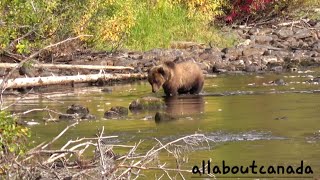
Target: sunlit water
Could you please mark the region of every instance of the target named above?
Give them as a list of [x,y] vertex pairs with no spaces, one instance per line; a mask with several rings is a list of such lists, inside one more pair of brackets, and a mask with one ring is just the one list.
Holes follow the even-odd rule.
[[[24,100],[11,107],[11,111],[20,112],[34,108],[47,108],[62,112],[66,112],[67,106],[74,104],[80,104],[89,108],[91,114],[97,116],[97,120],[87,121],[82,121],[77,125],[69,130],[54,146],[60,147],[70,139],[85,137],[95,137],[97,130],[104,127],[106,135],[115,135],[119,137],[109,142],[115,144],[133,144],[145,140],[139,150],[146,151],[156,143],[155,138],[165,143],[180,137],[200,132],[213,140],[210,150],[204,143],[203,147],[197,147],[194,152],[189,152],[189,162],[183,166],[190,171],[195,164],[201,166],[202,160],[212,159],[214,164],[220,165],[223,159],[228,165],[249,166],[254,159],[259,166],[280,165],[286,165],[299,166],[302,159],[305,165],[311,165],[315,177],[320,174],[320,127],[319,123],[320,101],[320,85],[314,85],[301,83],[313,76],[317,77],[320,73],[315,72],[303,74],[296,73],[292,74],[230,75],[223,75],[216,78],[206,79],[203,94],[199,96],[184,96],[177,98],[164,99],[163,92],[152,94],[149,84],[143,81],[131,84],[112,86],[112,93],[101,92],[102,87],[94,87],[80,88],[59,93],[53,93],[27,96]],[[165,111],[178,118],[169,122],[155,123],[154,116],[156,112],[130,113],[128,117],[123,119],[107,120],[103,118],[104,112],[114,106],[123,106],[127,107],[132,100],[148,95],[163,98],[168,107]],[[70,122],[53,122],[45,123],[44,119],[51,118],[47,112],[35,112],[22,117],[26,121],[39,122],[39,125],[31,126],[32,134],[32,139],[36,144],[45,141],[49,141],[63,130]],[[289,84],[285,86],[263,86],[262,84],[276,79],[281,78]],[[168,166],[174,167],[174,161],[168,160],[165,154],[161,159],[170,161]],[[12,102],[12,98],[7,98],[6,103]],[[164,172],[157,172],[158,177]],[[55,114],[51,114],[53,118],[57,118]]]

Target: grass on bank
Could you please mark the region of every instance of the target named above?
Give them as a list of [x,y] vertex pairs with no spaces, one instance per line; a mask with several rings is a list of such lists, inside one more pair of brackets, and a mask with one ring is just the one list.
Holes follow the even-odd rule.
[[[237,43],[237,37],[231,30],[227,32],[223,31],[216,27],[209,25],[216,15],[225,7],[233,8],[229,1],[205,0],[159,0],[155,1],[143,0],[139,1],[129,0],[114,0],[106,1],[100,0],[96,1],[90,0],[76,1],[78,0],[62,1],[57,0],[47,1],[18,0],[14,1],[1,1],[0,6],[0,11],[2,19],[0,21],[0,53],[2,53],[1,49],[14,53],[21,54],[25,56],[47,45],[61,41],[67,38],[85,34],[89,34],[94,35],[94,38],[83,38],[81,43],[74,46],[82,46],[99,50],[114,50],[118,47],[133,50],[141,50],[143,51],[155,48],[169,48],[172,41],[190,41],[207,44],[211,43],[212,45],[220,47],[227,47],[232,46]],[[294,16],[298,18],[305,17],[320,19],[320,13],[318,0],[279,0],[278,2],[289,8],[282,13],[276,13],[277,15]],[[281,7],[273,7],[268,11],[281,11]],[[210,11],[210,13],[199,10],[199,6]],[[52,53],[60,53],[61,50],[57,49]],[[222,6],[221,2],[227,3],[227,6]],[[249,16],[253,17],[258,14],[253,13]],[[14,8],[14,12],[9,10]]]
[[124,45],[126,49],[143,50],[148,50],[154,48],[169,48],[172,41],[189,41],[208,44],[211,42],[214,46],[225,47],[234,45],[236,41],[236,36],[230,32],[223,33],[218,29],[208,25],[208,21],[202,20],[199,16],[188,17],[188,11],[184,8],[180,6],[175,6],[171,7],[165,6],[157,8],[149,8],[146,6],[142,6],[137,16],[135,26],[130,30],[128,38]]

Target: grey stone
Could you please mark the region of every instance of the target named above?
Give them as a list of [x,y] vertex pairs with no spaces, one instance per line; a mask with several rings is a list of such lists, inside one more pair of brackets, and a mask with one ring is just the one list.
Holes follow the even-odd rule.
[[255,35],[259,33],[259,29],[255,28],[251,28],[248,32],[249,35]]
[[259,66],[254,64],[251,64],[245,67],[245,69],[246,72],[256,72],[260,70],[260,67]]
[[81,105],[73,104],[70,106],[68,106],[68,108],[66,112],[68,114],[79,114],[77,115],[81,118],[89,114],[89,112],[88,108]]
[[278,73],[283,72],[283,67],[281,66],[274,66],[273,68],[272,66],[270,70]]
[[96,116],[95,116],[91,114],[88,114],[84,116],[80,119],[94,120],[96,119]]
[[313,36],[312,35],[310,30],[308,29],[301,29],[299,30],[298,30],[294,36],[295,38],[300,39],[304,39],[305,38]]
[[[312,48],[313,50],[318,52],[319,54],[320,52],[320,41],[318,41],[312,45]],[[320,24],[320,23],[319,22],[319,24]]]
[[283,28],[281,29],[276,33],[280,39],[285,39],[289,37],[294,35],[294,32],[291,30],[287,28]]
[[0,68],[0,77],[2,77],[6,75],[7,75],[6,69],[4,68]]
[[239,56],[242,56],[243,54],[243,49],[241,48],[236,48],[234,47],[230,48],[226,48],[221,51],[225,53],[225,57],[232,61],[235,60],[237,60]]
[[291,37],[289,37],[286,42],[287,43],[286,46],[288,46],[292,48],[299,48],[300,44],[295,38]]
[[252,48],[245,48],[243,51],[243,56],[247,56],[247,57],[251,56],[255,56],[255,55],[259,56],[263,55],[266,50],[265,49],[250,47]]
[[108,119],[115,119],[124,117],[128,116],[128,108],[120,106],[113,106],[115,107],[111,107],[110,110],[109,110],[104,113],[104,117]]
[[265,28],[260,29],[258,35],[270,35],[273,31],[273,29],[267,27]]
[[128,55],[128,57],[134,59],[134,60],[138,60],[142,59],[143,55],[142,57],[142,54],[137,53],[133,52],[129,52]]
[[260,44],[269,44],[272,40],[273,42],[273,38],[271,36],[265,35],[260,35],[256,36],[252,36],[251,39],[255,41],[255,43]]
[[320,84],[320,77],[317,77],[310,79],[305,82],[312,83],[316,83]]
[[276,85],[286,85],[287,83],[282,79],[277,79],[272,82]]
[[62,114],[60,115],[59,116],[59,120],[75,120],[80,117],[76,114]]

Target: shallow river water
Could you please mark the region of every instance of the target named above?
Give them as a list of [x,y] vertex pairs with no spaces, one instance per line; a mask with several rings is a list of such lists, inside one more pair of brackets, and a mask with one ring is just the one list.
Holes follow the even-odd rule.
[[[211,168],[215,165],[222,167],[222,161],[231,166],[250,166],[254,160],[258,167],[280,165],[298,167],[303,160],[304,166],[310,165],[314,174],[267,175],[255,174],[217,175],[217,177],[243,177],[248,176],[253,178],[274,177],[279,178],[283,176],[296,176],[300,179],[311,177],[319,177],[320,173],[320,90],[320,85],[301,83],[306,80],[318,76],[320,72],[307,73],[246,75],[222,75],[215,78],[206,79],[203,94],[199,96],[184,96],[177,98],[165,99],[162,91],[156,94],[151,93],[150,85],[145,81],[129,84],[111,86],[112,93],[101,92],[102,87],[89,87],[63,91],[59,93],[48,93],[43,96],[35,95],[30,95],[12,107],[11,111],[20,112],[34,108],[43,108],[47,107],[64,113],[70,104],[80,104],[89,108],[90,113],[97,116],[97,120],[83,121],[67,132],[54,146],[60,147],[70,139],[75,139],[79,137],[94,137],[98,130],[104,126],[106,135],[115,135],[119,136],[110,142],[114,144],[133,144],[144,140],[139,150],[146,151],[156,143],[155,138],[165,143],[180,137],[196,133],[204,134],[214,141],[209,149],[205,144],[188,153],[189,161],[183,167],[191,170],[195,164],[202,168],[202,160],[212,159]],[[124,119],[107,120],[103,118],[103,113],[112,106],[123,106],[127,107],[132,100],[147,95],[164,98],[168,108],[166,112],[180,117],[178,119],[170,122],[156,123],[154,119],[155,112],[131,113]],[[22,118],[27,121],[39,122],[40,124],[31,126],[33,140],[35,144],[50,140],[58,134],[71,122],[54,122],[44,123],[44,118],[49,118],[48,113],[40,112],[33,112]],[[282,78],[289,85],[281,86],[264,86],[263,84],[278,78]],[[164,153],[160,158],[168,163],[168,167],[175,167],[175,163]],[[186,174],[187,177],[199,177],[199,175]],[[13,99],[9,98],[5,100],[8,104]],[[158,177],[164,172],[155,172]]]

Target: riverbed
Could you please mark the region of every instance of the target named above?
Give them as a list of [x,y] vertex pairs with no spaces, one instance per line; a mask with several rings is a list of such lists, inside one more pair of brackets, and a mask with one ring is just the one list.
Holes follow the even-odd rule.
[[[304,82],[307,80],[320,75],[320,70],[296,73],[268,74],[244,74],[220,75],[215,78],[206,79],[203,91],[200,96],[183,96],[175,98],[165,98],[163,91],[155,94],[151,93],[151,88],[146,80],[128,84],[121,84],[110,86],[111,92],[100,91],[106,87],[85,87],[65,90],[61,89],[53,93],[30,94],[10,108],[10,111],[21,112],[35,108],[48,108],[65,113],[69,105],[78,104],[88,107],[91,114],[97,116],[96,120],[84,120],[66,132],[64,136],[52,146],[60,147],[69,140],[84,137],[95,137],[97,130],[104,127],[105,135],[119,136],[109,142],[113,144],[133,144],[143,140],[140,151],[147,151],[156,143],[155,138],[165,143],[180,137],[196,133],[204,134],[213,141],[208,148],[206,144],[189,152],[189,162],[184,164],[184,168],[191,170],[194,165],[201,166],[202,160],[212,159],[212,164],[221,165],[223,159],[229,166],[250,166],[254,160],[259,166],[282,165],[298,167],[302,161],[307,165],[311,166],[314,173],[313,178],[320,175],[320,130],[319,119],[320,85]],[[154,96],[163,98],[167,105],[167,109],[161,110],[178,117],[173,121],[156,123],[154,119],[155,111],[150,111],[138,113],[130,113],[127,118],[107,120],[102,115],[113,106],[121,106],[128,107],[131,101],[144,96]],[[34,145],[51,140],[73,121],[45,122],[48,118],[56,119],[56,115],[45,112],[34,112],[21,117],[24,121],[34,125],[30,126],[32,134],[31,140]],[[286,83],[281,85],[275,85],[269,82],[280,78]],[[169,161],[168,166],[174,167],[174,163],[165,154],[160,158]],[[13,102],[14,97],[5,97],[5,103]],[[163,172],[155,172],[160,176]]]

